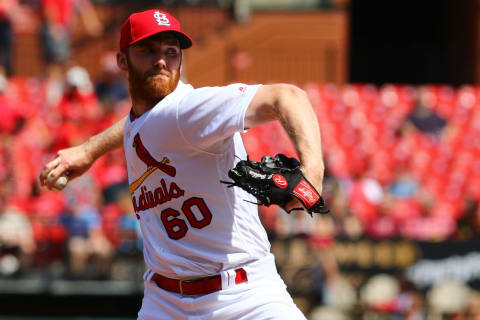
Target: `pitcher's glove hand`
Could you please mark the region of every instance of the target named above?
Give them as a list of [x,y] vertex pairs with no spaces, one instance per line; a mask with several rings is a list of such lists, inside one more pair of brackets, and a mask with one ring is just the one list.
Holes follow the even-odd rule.
[[289,213],[293,210],[302,210],[302,208],[297,208],[287,211],[285,205],[295,197],[300,201],[311,216],[314,213],[325,214],[329,212],[324,200],[314,187],[305,177],[300,169],[300,164],[298,160],[294,158],[290,158],[278,153],[275,157],[267,156],[262,157],[261,162],[246,160],[239,161],[228,173],[233,182],[220,181],[231,187],[238,186],[256,197],[260,205],[270,206],[271,204],[275,204],[281,207]]

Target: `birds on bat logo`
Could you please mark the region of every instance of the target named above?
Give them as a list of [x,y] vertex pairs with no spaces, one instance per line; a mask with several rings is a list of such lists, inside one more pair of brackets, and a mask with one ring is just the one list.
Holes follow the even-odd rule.
[[[184,196],[184,190],[178,186],[175,182],[171,182],[168,186],[166,180],[161,178],[160,185],[156,188],[150,191],[146,187],[142,185],[146,178],[151,175],[154,171],[159,170],[171,177],[176,177],[176,170],[174,166],[169,165],[170,161],[166,156],[160,161],[156,160],[150,153],[145,146],[142,141],[139,134],[137,133],[133,140],[132,145],[139,159],[147,165],[147,170],[137,179],[129,185],[129,190],[132,196],[132,200],[137,218],[139,218],[138,212],[151,208],[177,198]],[[135,197],[134,192],[140,188],[141,193]]]
[[130,191],[133,195],[133,192],[142,184],[145,179],[157,169],[172,177],[176,177],[176,170],[174,166],[169,165],[170,161],[167,157],[163,157],[162,161],[159,161],[153,157],[144,145],[140,137],[139,132],[134,137],[132,145],[139,159],[147,165],[147,170],[135,181],[130,185]]

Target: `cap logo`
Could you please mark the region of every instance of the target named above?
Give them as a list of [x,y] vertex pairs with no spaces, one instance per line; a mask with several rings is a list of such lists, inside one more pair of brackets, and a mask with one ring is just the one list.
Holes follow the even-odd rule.
[[154,14],[154,18],[156,19],[158,25],[161,26],[170,26],[170,22],[166,15],[167,14],[162,13],[158,11],[157,10]]

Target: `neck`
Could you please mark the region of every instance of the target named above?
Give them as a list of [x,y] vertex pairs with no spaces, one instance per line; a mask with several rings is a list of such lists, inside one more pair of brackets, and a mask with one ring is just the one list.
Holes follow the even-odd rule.
[[132,108],[136,116],[140,116],[144,113],[151,109],[163,99],[164,98],[158,99],[160,100],[154,99],[146,99],[142,97],[134,96],[132,93]]

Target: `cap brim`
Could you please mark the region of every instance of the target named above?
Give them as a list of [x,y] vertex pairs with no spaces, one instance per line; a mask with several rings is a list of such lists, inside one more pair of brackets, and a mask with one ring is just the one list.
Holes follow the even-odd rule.
[[182,49],[186,49],[190,48],[193,44],[193,42],[191,38],[186,34],[182,32],[174,31],[169,31],[172,32],[178,37],[180,44],[180,48]]
[[193,44],[193,42],[191,38],[186,34],[180,31],[170,30],[166,30],[162,31],[154,32],[150,33],[138,38],[134,41],[130,42],[127,48],[132,45],[140,41],[160,33],[164,32],[168,32],[172,33],[176,36],[179,41],[181,50],[182,49],[186,49],[190,48]]

